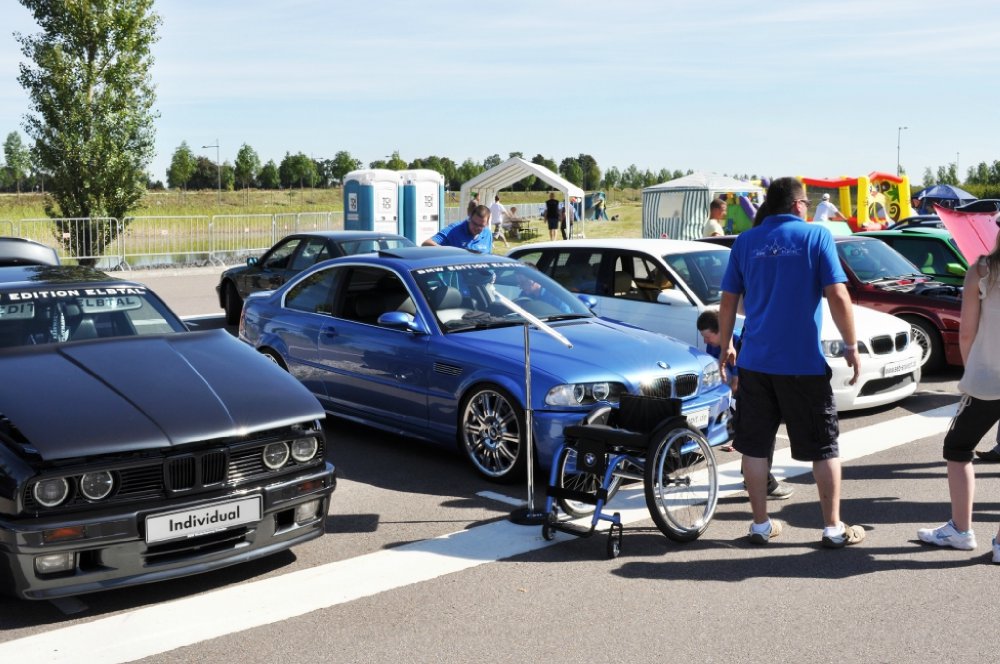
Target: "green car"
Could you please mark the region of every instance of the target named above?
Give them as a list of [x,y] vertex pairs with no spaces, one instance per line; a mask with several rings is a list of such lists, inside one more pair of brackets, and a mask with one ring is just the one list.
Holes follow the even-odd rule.
[[946,229],[929,227],[912,227],[898,230],[867,231],[856,233],[856,235],[875,237],[885,242],[919,268],[920,272],[927,275],[939,282],[962,286],[969,263],[958,248],[952,236]]

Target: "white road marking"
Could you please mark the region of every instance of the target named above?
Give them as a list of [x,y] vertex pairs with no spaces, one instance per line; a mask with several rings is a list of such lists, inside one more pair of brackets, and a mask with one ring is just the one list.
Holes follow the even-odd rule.
[[482,491],[475,494],[478,496],[489,500],[493,500],[499,502],[517,507],[527,504],[527,495],[523,500],[506,495],[490,491]]
[[[543,548],[572,537],[558,532],[554,542],[543,541],[539,527],[525,528],[506,521],[497,521],[432,539],[262,580],[136,610],[11,641],[0,644],[0,661],[76,662],[85,654],[88,662],[128,662],[258,626],[274,623],[318,610]],[[842,460],[849,461],[947,431],[957,406],[952,405],[843,433],[840,439]],[[619,511],[623,524],[649,519],[640,488],[621,492],[607,511]],[[738,458],[720,465],[720,496],[743,491]],[[791,460],[787,448],[776,452],[773,470],[780,478],[810,473],[811,465]]]

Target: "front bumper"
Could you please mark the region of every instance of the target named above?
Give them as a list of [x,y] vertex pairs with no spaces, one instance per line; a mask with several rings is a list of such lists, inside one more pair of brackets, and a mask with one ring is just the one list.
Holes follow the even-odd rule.
[[[327,461],[324,466],[272,484],[251,485],[240,489],[199,495],[197,500],[125,507],[99,513],[45,518],[0,519],[0,590],[24,599],[48,599],[124,587],[201,573],[268,556],[322,535],[331,495],[337,486],[334,466]],[[199,509],[206,505],[258,495],[263,499],[260,521],[164,543],[147,544],[145,532],[146,517],[168,512]],[[39,574],[35,568],[35,557],[68,552],[75,558],[74,570],[51,574]],[[83,536],[72,540],[52,541],[52,535],[57,529],[83,526]],[[316,500],[316,510],[296,522],[296,507]]]
[[[837,412],[876,407],[896,402],[914,393],[922,376],[919,361],[919,350],[915,344],[911,344],[904,352],[898,352],[882,355],[867,353],[860,357],[861,372],[855,385],[848,384],[854,373],[843,358],[828,358],[828,363],[832,371],[831,382]],[[899,367],[912,364],[912,368],[905,371],[896,371]]]

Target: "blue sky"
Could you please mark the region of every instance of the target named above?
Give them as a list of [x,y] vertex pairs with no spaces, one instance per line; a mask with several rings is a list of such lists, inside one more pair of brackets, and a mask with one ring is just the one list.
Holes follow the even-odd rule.
[[[993,0],[973,0],[949,4],[919,0],[704,2],[665,0],[508,0],[504,2],[287,0],[279,3],[250,0],[160,0],[155,7],[163,20],[153,73],[157,87],[156,156],[149,170],[162,180],[174,149],[185,139],[196,153],[214,159],[217,138],[222,158],[232,162],[241,144],[250,144],[264,161],[300,151],[319,159],[345,149],[365,163],[399,151],[404,160],[435,154],[461,161],[517,151],[554,158],[590,153],[602,168],[687,169],[732,173],[826,177],[895,170],[899,136],[901,165],[917,180],[929,168],[958,161],[962,174],[969,165],[1000,159],[1000,84],[1000,5]],[[21,52],[11,33],[38,31],[27,10],[8,0],[0,33],[0,137],[19,129],[29,104],[16,79]]]

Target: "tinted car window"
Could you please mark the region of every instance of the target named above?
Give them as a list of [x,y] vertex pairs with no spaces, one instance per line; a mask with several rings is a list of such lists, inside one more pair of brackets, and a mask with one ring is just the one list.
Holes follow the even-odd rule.
[[389,250],[404,247],[414,246],[409,240],[381,238],[383,239],[370,239],[343,241],[338,243],[338,247],[342,255],[351,255],[375,252],[381,250]]
[[377,324],[378,317],[389,311],[402,311],[413,314],[414,310],[410,296],[405,286],[396,274],[390,270],[374,267],[353,267],[348,270],[347,279],[337,316],[345,319],[373,325]]
[[285,304],[286,308],[312,313],[331,314],[330,305],[339,276],[343,270],[335,269],[320,270],[309,275],[290,289],[285,298]]
[[728,262],[729,252],[715,250],[702,252],[691,252],[683,254],[665,256],[664,259],[669,267],[677,273],[705,305],[718,304],[721,299],[721,282]]
[[322,238],[314,238],[306,241],[304,245],[295,258],[291,265],[291,269],[295,271],[303,271],[317,262],[330,258],[326,240]]
[[937,274],[948,274],[948,263],[955,263],[959,261],[950,250],[942,243],[934,239],[918,239],[903,237],[889,238],[892,247],[926,273]]
[[272,269],[284,269],[288,267],[292,255],[300,243],[300,239],[296,238],[275,247],[271,253],[266,258],[263,264],[265,268]]
[[583,249],[577,250],[562,249],[560,250],[546,250],[542,252],[531,252],[519,255],[519,260],[535,265],[539,270],[548,275],[570,292],[592,294],[606,294],[606,289],[601,289],[597,279],[604,252]]

